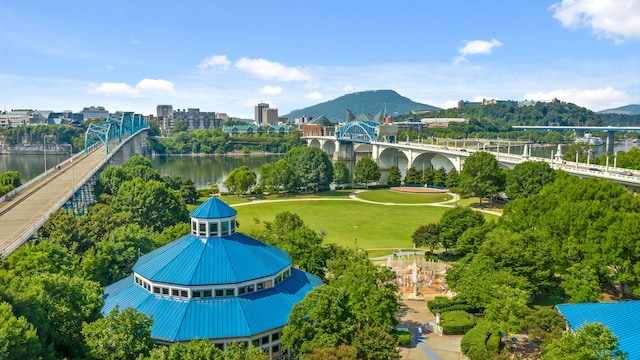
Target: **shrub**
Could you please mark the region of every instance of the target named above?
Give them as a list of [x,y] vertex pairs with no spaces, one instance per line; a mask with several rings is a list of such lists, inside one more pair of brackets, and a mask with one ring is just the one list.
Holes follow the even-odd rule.
[[442,319],[440,325],[442,326],[444,335],[460,335],[464,334],[474,327],[476,322],[475,317],[465,311],[459,310],[452,311],[446,312],[441,315]]
[[439,301],[439,305],[436,304],[436,300],[432,300],[427,302],[427,307],[434,315],[437,311],[441,313],[458,310],[463,310],[467,312],[473,313],[478,312],[477,309],[467,304],[461,302],[457,300],[444,297],[436,297]]
[[391,335],[395,337],[398,343],[398,346],[407,346],[410,344],[411,340],[411,336],[409,332],[407,331],[399,330],[395,330],[395,329],[391,331]]
[[[489,359],[490,355],[488,351],[489,346],[493,348],[495,340],[491,340],[493,344],[489,345],[488,340],[493,332],[497,333],[497,329],[496,325],[486,321],[482,321],[476,326],[467,332],[461,339],[461,351],[465,354],[472,360],[478,360]],[[500,337],[498,334],[497,339],[498,345],[495,350],[499,349]]]
[[486,347],[488,351],[494,353],[498,353],[500,349],[500,345],[501,337],[497,332],[492,332],[488,339],[486,343]]

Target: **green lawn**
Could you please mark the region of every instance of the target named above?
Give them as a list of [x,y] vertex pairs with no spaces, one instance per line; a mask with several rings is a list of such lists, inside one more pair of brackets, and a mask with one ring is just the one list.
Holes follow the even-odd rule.
[[[442,214],[448,208],[426,206],[422,207],[408,206],[390,206],[373,204],[346,200],[348,201],[303,201],[281,202],[242,205],[235,208],[238,212],[237,218],[240,224],[239,232],[249,233],[253,230],[262,230],[265,226],[260,222],[273,220],[276,213],[284,211],[289,211],[298,214],[308,226],[317,231],[326,231],[326,243],[337,243],[343,246],[353,246],[356,238],[358,247],[369,248],[412,248],[411,235],[416,228],[420,225],[439,221]],[[496,216],[486,215],[487,219],[492,219]]]
[[372,191],[367,191],[361,192],[356,195],[359,199],[385,203],[408,204],[421,204],[441,202],[451,200],[452,196],[449,194],[434,194],[412,193],[406,193],[387,190],[376,190]]

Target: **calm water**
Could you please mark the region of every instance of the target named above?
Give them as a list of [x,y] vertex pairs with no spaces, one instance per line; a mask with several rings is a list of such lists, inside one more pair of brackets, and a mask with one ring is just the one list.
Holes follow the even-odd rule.
[[[0,154],[0,174],[6,171],[19,171],[22,183],[25,183],[43,173],[45,169],[44,160],[44,154],[38,155],[4,155]],[[48,168],[51,168],[70,157],[70,155],[51,155],[47,154],[46,159]]]
[[[161,174],[169,176],[178,175],[183,178],[191,178],[198,188],[205,188],[210,183],[221,183],[232,170],[244,165],[258,173],[261,166],[266,163],[274,162],[280,159],[283,155],[259,155],[221,156],[159,156],[150,158],[153,165]],[[6,171],[19,171],[22,181],[24,183],[44,172],[44,155],[0,155],[0,174]],[[532,148],[532,156],[549,158],[552,152],[558,151],[556,146]],[[49,168],[67,159],[70,155],[47,155],[47,164]],[[453,166],[445,159],[437,156],[432,159],[433,167],[437,169],[442,166],[448,171]],[[630,142],[615,144],[614,151],[627,151],[636,145]],[[404,177],[407,161],[403,157],[398,159],[398,165]],[[605,146],[600,146],[595,148],[595,156],[599,156],[605,153]],[[510,152],[514,154],[522,154],[523,148],[513,146]],[[382,171],[381,183],[385,183],[388,176],[388,171]],[[349,168],[352,172],[355,162],[347,162]],[[508,149],[500,147],[500,152],[506,153]],[[567,149],[569,145],[563,145],[563,152]]]

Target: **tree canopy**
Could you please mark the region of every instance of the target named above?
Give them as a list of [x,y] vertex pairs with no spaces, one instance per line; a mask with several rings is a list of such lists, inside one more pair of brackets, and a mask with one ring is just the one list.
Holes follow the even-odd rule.
[[478,151],[470,155],[465,161],[459,176],[458,190],[462,196],[476,196],[480,198],[480,204],[484,197],[497,195],[502,186],[501,170],[499,168],[497,160],[494,155],[483,151]]
[[365,183],[367,189],[369,183],[377,182],[380,178],[381,174],[378,165],[370,158],[363,158],[358,160],[355,166],[354,173],[354,181],[360,183]]

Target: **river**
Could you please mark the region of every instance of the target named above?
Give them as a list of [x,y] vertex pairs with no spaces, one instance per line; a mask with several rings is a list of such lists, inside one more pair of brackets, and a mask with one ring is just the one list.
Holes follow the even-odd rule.
[[[163,175],[171,176],[177,175],[183,178],[191,178],[198,188],[205,188],[210,184],[221,183],[232,170],[244,165],[258,174],[261,166],[266,163],[274,162],[280,159],[282,155],[225,155],[203,156],[162,156],[150,157],[153,166]],[[22,181],[24,183],[44,172],[44,155],[0,155],[0,174],[6,171],[19,171]],[[536,147],[532,149],[532,156],[549,158],[552,152],[557,151],[557,146],[550,146],[546,147]],[[70,155],[47,155],[47,166],[50,168],[67,159]],[[627,151],[636,145],[630,142],[615,144],[614,151]],[[442,160],[442,164],[437,156],[434,160],[434,169],[443,166],[448,169],[452,166]],[[605,146],[600,146],[595,148],[595,156],[599,156],[605,153]],[[522,147],[511,147],[510,152],[514,154],[522,154]],[[400,159],[398,164],[404,174],[406,159]],[[388,176],[388,171],[382,171],[381,183],[385,183]],[[352,162],[347,164],[350,170],[353,171],[354,163]],[[501,147],[500,152],[507,152],[506,147]],[[563,152],[567,149],[568,145],[563,145]]]

